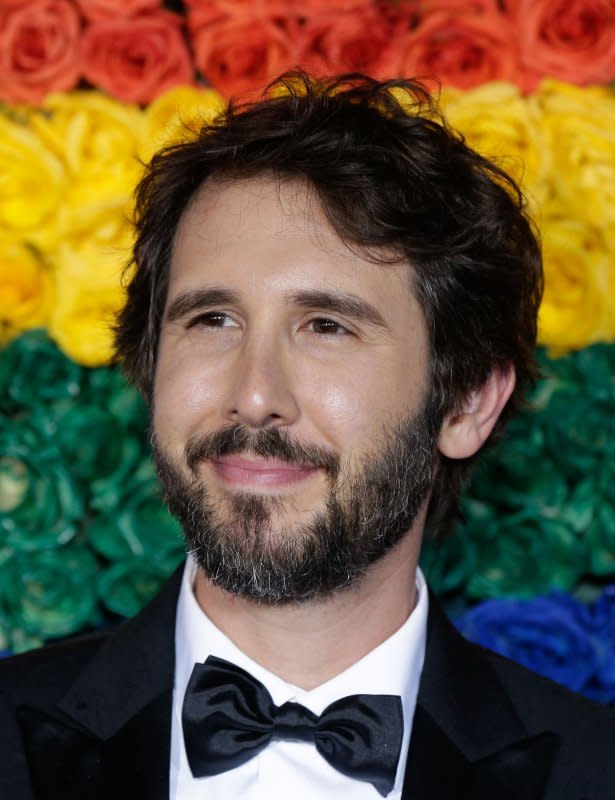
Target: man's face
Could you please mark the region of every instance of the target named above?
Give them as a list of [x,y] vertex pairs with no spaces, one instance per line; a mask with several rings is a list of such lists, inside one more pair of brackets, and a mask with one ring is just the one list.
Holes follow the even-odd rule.
[[154,384],[153,427],[156,463],[172,511],[182,522],[190,547],[209,579],[226,590],[272,602],[310,599],[349,585],[415,525],[428,498],[435,445],[425,405],[427,393],[427,337],[421,310],[410,291],[407,265],[378,265],[351,252],[334,233],[311,190],[301,181],[283,182],[264,176],[229,182],[210,182],[202,189],[182,219],[175,239]]

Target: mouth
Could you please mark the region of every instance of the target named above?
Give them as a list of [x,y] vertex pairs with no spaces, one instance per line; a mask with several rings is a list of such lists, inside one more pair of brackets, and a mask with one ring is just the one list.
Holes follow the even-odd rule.
[[295,485],[307,479],[316,473],[320,468],[316,467],[309,467],[268,459],[249,458],[237,456],[230,456],[210,460],[210,462],[216,475],[225,485],[262,487],[269,489]]

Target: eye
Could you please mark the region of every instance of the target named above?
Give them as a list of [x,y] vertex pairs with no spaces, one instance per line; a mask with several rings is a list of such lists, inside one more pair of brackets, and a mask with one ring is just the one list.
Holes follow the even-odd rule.
[[229,316],[223,312],[213,311],[198,315],[198,316],[189,321],[188,327],[193,327],[197,326],[213,328],[236,327],[235,321]]
[[327,318],[315,318],[310,321],[309,325],[312,326],[315,333],[338,337],[348,335],[352,335],[350,331],[338,322]]

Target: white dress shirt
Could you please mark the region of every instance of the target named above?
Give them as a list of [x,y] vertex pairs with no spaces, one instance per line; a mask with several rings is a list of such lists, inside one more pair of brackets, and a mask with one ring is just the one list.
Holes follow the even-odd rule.
[[331,703],[343,697],[356,694],[392,694],[401,696],[404,724],[402,748],[394,786],[386,800],[400,800],[408,747],[420,676],[424,661],[428,604],[428,595],[425,580],[419,568],[416,575],[417,603],[407,620],[393,635],[345,671],[309,692],[287,683],[252,660],[212,623],[197,603],[193,590],[196,567],[194,560],[189,557],[186,563],[178,602],[175,637],[176,655],[171,739],[170,800],[289,800],[362,800],[383,800],[372,784],[350,778],[335,770],[317,751],[312,743],[274,740],[251,760],[230,771],[211,777],[193,778],[187,761],[181,721],[182,705],[186,688],[195,663],[204,661],[211,655],[228,660],[251,674],[265,686],[277,707],[288,701],[300,703],[318,716]]

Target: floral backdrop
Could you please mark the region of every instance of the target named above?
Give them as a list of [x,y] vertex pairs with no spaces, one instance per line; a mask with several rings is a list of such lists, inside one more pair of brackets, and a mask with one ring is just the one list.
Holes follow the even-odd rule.
[[181,533],[160,500],[146,435],[147,413],[141,398],[108,363],[112,351],[109,324],[123,300],[122,272],[131,248],[131,193],[145,163],[159,147],[184,137],[217,114],[230,96],[253,97],[273,76],[297,64],[319,75],[358,70],[379,78],[416,74],[438,93],[448,120],[481,152],[496,159],[522,183],[542,237],[547,282],[539,322],[539,355],[545,376],[532,395],[531,408],[513,423],[504,442],[486,455],[463,499],[463,517],[454,536],[442,544],[427,543],[421,563],[463,633],[599,701],[615,703],[615,90],[615,0],[303,0],[185,0],[0,0],[0,589],[0,650],[17,652],[135,614],[183,557]]

